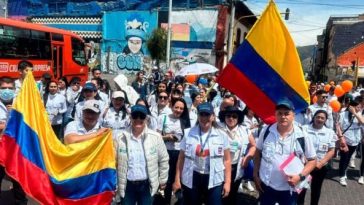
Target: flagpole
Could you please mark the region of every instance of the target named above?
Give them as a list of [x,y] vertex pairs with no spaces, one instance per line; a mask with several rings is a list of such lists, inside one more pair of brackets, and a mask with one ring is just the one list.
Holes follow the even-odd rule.
[[235,6],[234,1],[231,1],[231,5],[230,20],[229,28],[228,39],[228,49],[226,63],[227,61],[228,63],[232,56],[233,46],[233,36],[235,24]]

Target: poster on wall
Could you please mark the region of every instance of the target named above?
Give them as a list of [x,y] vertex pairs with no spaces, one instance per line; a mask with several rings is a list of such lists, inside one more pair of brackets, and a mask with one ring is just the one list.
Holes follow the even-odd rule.
[[149,56],[146,46],[146,41],[152,32],[157,26],[158,15],[157,12],[143,11],[119,11],[117,12],[108,12],[103,15],[103,36],[101,60],[102,62],[102,69],[105,71],[110,71],[127,74],[133,74],[143,69],[144,59]]
[[[175,69],[177,70],[182,67],[187,63],[200,62],[206,63],[215,64],[215,59],[212,55],[212,51],[216,38],[216,29],[218,17],[218,10],[214,9],[206,9],[202,10],[194,10],[176,11],[172,12],[172,40],[171,59],[174,60]],[[163,28],[167,28],[167,24],[162,22],[161,27]]]

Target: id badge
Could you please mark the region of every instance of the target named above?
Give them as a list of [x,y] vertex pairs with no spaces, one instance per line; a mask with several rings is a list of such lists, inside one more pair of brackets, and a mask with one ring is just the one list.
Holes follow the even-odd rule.
[[319,147],[319,151],[327,152],[328,150],[328,145],[326,144],[320,144]]

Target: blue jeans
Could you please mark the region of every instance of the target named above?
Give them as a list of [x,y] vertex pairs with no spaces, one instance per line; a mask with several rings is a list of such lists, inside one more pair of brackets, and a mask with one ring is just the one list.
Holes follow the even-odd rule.
[[278,191],[268,186],[267,186],[263,183],[261,183],[261,184],[263,191],[263,192],[260,197],[260,205],[275,205],[275,203],[279,203],[279,205],[296,205],[297,203],[297,198],[298,196],[296,192],[286,191]]
[[129,181],[128,179],[125,192],[125,196],[122,201],[122,205],[133,205],[137,204],[138,205],[152,205],[153,199],[152,195],[151,197],[149,182],[148,180],[138,181]]
[[189,188],[185,186],[183,186],[183,197],[184,197],[183,201],[185,205],[201,205],[203,201],[206,205],[222,205],[222,195],[223,185],[216,186],[210,189],[208,189],[209,178],[209,174],[200,174],[196,172],[194,172],[193,177],[193,185],[192,189]]

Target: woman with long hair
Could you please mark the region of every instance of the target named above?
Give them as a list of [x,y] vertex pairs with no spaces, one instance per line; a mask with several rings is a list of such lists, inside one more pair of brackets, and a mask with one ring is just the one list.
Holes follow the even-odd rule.
[[190,123],[188,109],[185,101],[181,98],[179,99],[173,99],[171,105],[172,103],[172,113],[167,115],[161,116],[158,119],[158,126],[157,130],[162,136],[168,151],[169,157],[169,172],[167,184],[165,191],[165,199],[167,204],[170,204],[172,192],[172,183],[173,185],[176,170],[176,166],[178,158],[180,147],[180,142],[184,136],[184,130],[190,127]]
[[342,186],[347,186],[346,178],[346,171],[349,164],[351,158],[361,140],[361,127],[364,123],[364,120],[361,115],[361,107],[360,103],[355,100],[349,102],[349,105],[345,111],[340,113],[339,120],[339,126],[337,126],[337,133],[339,138],[340,150],[340,154],[339,171],[340,181],[339,181]]
[[66,77],[62,77],[58,79],[58,93],[59,93],[66,97],[67,89],[69,85],[68,84],[67,78]]
[[58,93],[58,88],[57,81],[53,80],[47,84],[44,95],[43,94],[43,99],[46,110],[54,132],[58,138],[58,139],[62,139],[63,137],[63,114],[66,113],[67,109],[67,104],[66,99],[63,95]]

